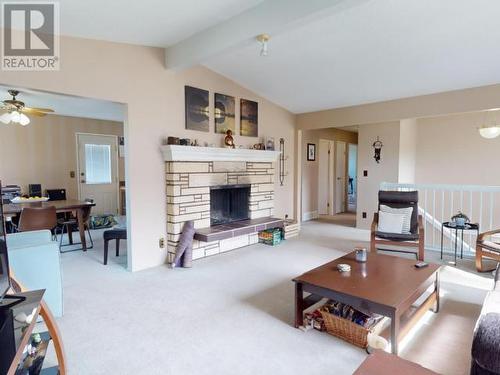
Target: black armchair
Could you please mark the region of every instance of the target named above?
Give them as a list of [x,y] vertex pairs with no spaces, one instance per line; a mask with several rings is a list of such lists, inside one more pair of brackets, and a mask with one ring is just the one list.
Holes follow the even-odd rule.
[[[404,208],[413,207],[410,226],[410,233],[389,233],[378,231],[378,212],[374,214],[374,217],[371,228],[371,251],[381,250],[415,254],[416,258],[422,262],[424,259],[424,240],[425,242],[423,222],[422,216],[418,214],[418,191],[379,191],[378,197],[379,199],[379,210],[381,205],[385,205],[394,208]],[[384,248],[384,246],[411,248],[415,248],[415,251],[407,250],[395,250]]]

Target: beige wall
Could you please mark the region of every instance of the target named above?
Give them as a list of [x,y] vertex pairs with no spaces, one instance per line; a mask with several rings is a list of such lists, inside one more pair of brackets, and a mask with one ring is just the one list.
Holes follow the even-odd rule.
[[438,117],[418,120],[418,148],[416,168],[416,183],[446,184],[500,185],[500,178],[497,165],[500,158],[500,138],[490,139],[485,139],[480,136],[477,129],[486,118],[484,112]]
[[432,117],[447,114],[471,112],[500,107],[500,84],[493,85],[446,92],[374,103],[301,114],[297,115],[297,125],[299,129],[314,129],[355,125],[398,121],[402,119]]
[[[66,188],[68,198],[78,198],[78,179],[70,177],[70,171],[77,172],[77,159],[76,132],[123,136],[123,123],[83,118],[50,115],[45,117],[32,117],[29,125],[25,127],[13,124],[0,126],[0,174],[3,184],[13,184],[20,185],[24,193],[28,193],[28,183],[42,183],[42,189],[61,188]],[[124,180],[124,158],[119,158],[119,179]]]
[[[166,235],[165,168],[159,148],[164,138],[170,135],[183,136],[213,143],[221,142],[222,136],[212,133],[204,133],[184,130],[184,85],[190,85],[227,94],[259,101],[259,132],[261,136],[273,136],[277,139],[285,138],[289,158],[286,163],[287,176],[283,187],[276,184],[275,212],[278,216],[288,212],[293,217],[294,198],[294,159],[293,155],[295,116],[282,108],[260,97],[231,81],[203,67],[197,67],[180,72],[166,71],[163,49],[97,41],[75,38],[61,37],[61,70],[54,72],[0,72],[0,83],[20,88],[25,87],[106,100],[127,104],[127,120],[125,124],[125,138],[128,155],[125,166],[128,194],[128,219],[131,230],[128,243],[133,251],[128,253],[130,270],[138,270],[164,263],[167,251],[158,247],[158,239]],[[235,142],[243,144],[254,144],[258,139],[237,137]]]
[[[355,133],[333,128],[328,129],[322,129],[306,131],[303,131],[302,138],[302,145],[301,149],[302,155],[302,216],[314,216],[314,214],[318,209],[318,181],[319,151],[319,140],[322,139],[340,141],[356,144],[358,143],[358,135]],[[316,161],[307,161],[307,143],[312,143],[316,145]]]
[[[378,195],[379,186],[381,182],[398,182],[399,162],[400,122],[390,122],[388,123],[372,124],[359,126],[358,137],[358,171],[357,218],[357,227],[365,229],[369,228],[373,219],[373,214],[377,211]],[[373,142],[377,139],[377,135],[383,143],[380,163],[377,163],[374,158],[374,150],[372,146]],[[362,174],[365,169],[368,173],[367,178]],[[367,214],[366,218],[361,217],[363,212]]]
[[399,157],[399,163],[398,182],[403,183],[415,183],[415,175],[417,152],[417,119],[405,119],[400,121],[400,134]]

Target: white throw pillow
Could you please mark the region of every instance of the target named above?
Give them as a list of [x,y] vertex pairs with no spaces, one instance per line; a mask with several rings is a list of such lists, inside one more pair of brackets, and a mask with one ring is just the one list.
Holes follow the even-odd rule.
[[400,214],[390,213],[382,211],[379,211],[378,231],[388,233],[403,234],[403,226],[405,218],[405,214]]
[[411,219],[413,211],[413,207],[401,208],[393,208],[386,205],[380,205],[380,211],[382,211],[388,213],[396,214],[400,214],[404,215],[403,227],[403,231],[402,233],[408,234],[410,233],[411,223]]

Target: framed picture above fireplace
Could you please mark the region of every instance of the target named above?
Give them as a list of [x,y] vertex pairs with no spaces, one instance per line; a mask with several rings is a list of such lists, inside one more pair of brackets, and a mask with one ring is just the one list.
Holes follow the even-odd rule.
[[186,129],[208,132],[209,130],[209,92],[205,90],[189,86],[185,86],[185,125]]
[[215,93],[214,98],[214,102],[215,132],[218,133],[225,134],[227,130],[231,130],[234,135],[235,129],[235,98],[224,94]]
[[258,103],[256,102],[244,99],[240,99],[240,134],[243,136],[258,137]]

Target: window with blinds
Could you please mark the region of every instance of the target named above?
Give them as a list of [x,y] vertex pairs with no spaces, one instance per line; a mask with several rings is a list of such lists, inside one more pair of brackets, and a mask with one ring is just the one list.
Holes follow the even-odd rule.
[[91,144],[85,144],[85,157],[86,179],[86,184],[108,184],[112,182],[111,157],[111,145]]

